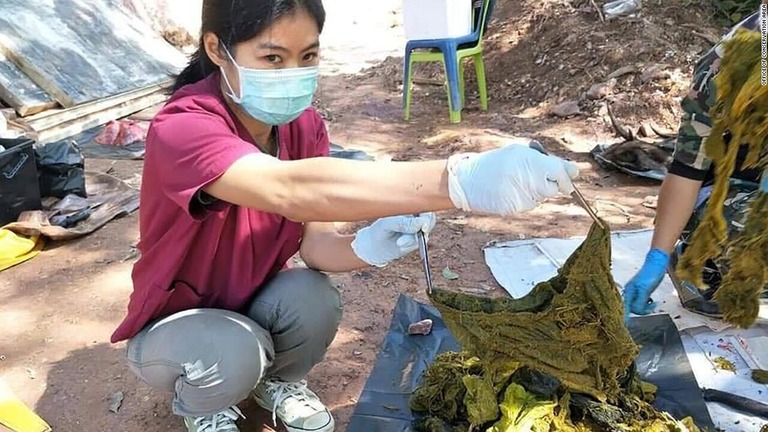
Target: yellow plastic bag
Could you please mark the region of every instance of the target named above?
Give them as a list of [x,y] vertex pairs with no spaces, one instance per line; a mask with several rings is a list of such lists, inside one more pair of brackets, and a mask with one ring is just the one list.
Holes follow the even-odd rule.
[[42,236],[35,236],[29,237],[17,234],[12,231],[5,229],[0,229],[0,272],[11,267],[26,261],[38,255],[44,246],[44,240]]
[[15,432],[49,432],[53,429],[16,396],[4,381],[0,378],[0,425],[4,426]]

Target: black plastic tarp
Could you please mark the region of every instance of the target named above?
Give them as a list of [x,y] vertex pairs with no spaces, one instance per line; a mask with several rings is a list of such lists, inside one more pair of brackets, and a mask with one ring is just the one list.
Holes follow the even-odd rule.
[[[348,428],[348,432],[410,432],[413,416],[408,407],[408,399],[419,382],[424,371],[439,353],[458,350],[459,345],[448,330],[434,307],[420,303],[405,295],[401,295],[394,311],[393,319],[372,372],[363,390]],[[678,419],[691,416],[700,428],[714,428],[713,424],[685,353],[683,345],[674,323],[668,315],[631,318],[629,326],[632,336],[642,348],[636,362],[638,371],[643,379],[658,386],[657,399],[654,406],[671,414]],[[407,329],[409,324],[428,318],[433,320],[432,333],[427,336],[408,336]]]

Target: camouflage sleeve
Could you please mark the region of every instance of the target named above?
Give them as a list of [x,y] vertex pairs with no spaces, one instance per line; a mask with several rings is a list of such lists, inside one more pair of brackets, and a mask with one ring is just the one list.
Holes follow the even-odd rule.
[[715,102],[716,94],[715,84],[713,78],[720,58],[714,48],[699,61],[694,71],[693,86],[681,102],[683,113],[677,135],[673,158],[675,164],[680,165],[699,171],[707,171],[712,163],[706,156],[703,144],[711,129],[712,121],[708,112]]
[[736,26],[715,46],[698,61],[694,70],[691,89],[681,102],[683,113],[677,135],[673,160],[673,165],[669,172],[691,178],[702,179],[711,165],[711,161],[706,155],[703,143],[709,135],[712,125],[709,111],[716,101],[717,93],[714,79],[723,55],[723,43],[731,37],[738,28],[757,29],[759,25],[759,13],[750,16]]

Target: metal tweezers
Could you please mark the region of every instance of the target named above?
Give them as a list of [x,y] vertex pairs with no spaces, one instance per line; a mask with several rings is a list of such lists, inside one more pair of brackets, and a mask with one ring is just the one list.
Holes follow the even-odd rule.
[[[579,190],[575,185],[572,185],[574,189],[570,196],[577,201],[580,206],[584,209],[593,220],[600,228],[605,229],[605,227],[601,220],[598,217]],[[548,155],[548,153],[541,143],[535,140],[530,140],[529,147],[540,152],[545,155]]]
[[431,295],[433,285],[431,269],[429,262],[427,243],[424,231],[420,230],[417,234],[417,236],[419,247],[419,252],[422,262],[426,279],[427,293]]
[[579,190],[574,184],[573,186],[574,190],[571,194],[571,197],[574,198],[600,228],[605,229],[605,227],[601,220],[598,217]]

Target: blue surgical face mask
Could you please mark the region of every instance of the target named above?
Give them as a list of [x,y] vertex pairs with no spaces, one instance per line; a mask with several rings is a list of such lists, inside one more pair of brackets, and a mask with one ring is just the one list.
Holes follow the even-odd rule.
[[227,50],[230,59],[237,69],[239,78],[240,96],[236,95],[222,68],[222,74],[229,89],[228,96],[239,105],[253,118],[266,124],[274,126],[289,123],[297,118],[311,105],[313,96],[317,87],[318,67],[311,67],[280,69],[252,69],[243,67],[237,64]]

